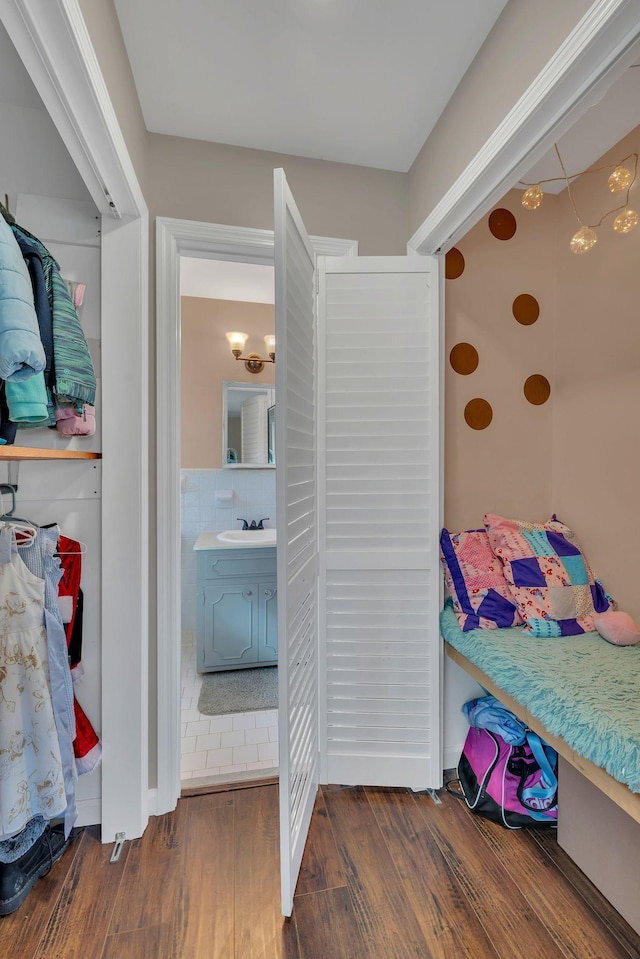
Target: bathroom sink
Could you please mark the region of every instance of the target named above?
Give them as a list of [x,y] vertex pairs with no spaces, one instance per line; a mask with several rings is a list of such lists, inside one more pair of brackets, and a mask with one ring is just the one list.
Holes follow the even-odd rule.
[[229,530],[218,533],[217,537],[220,542],[246,546],[271,546],[276,545],[276,529],[259,529],[257,530]]

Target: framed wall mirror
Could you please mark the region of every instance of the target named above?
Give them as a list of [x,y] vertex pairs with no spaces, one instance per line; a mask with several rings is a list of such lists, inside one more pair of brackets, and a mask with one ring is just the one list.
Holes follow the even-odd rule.
[[275,386],[270,384],[225,381],[223,385],[222,410],[222,460],[223,468],[275,468]]

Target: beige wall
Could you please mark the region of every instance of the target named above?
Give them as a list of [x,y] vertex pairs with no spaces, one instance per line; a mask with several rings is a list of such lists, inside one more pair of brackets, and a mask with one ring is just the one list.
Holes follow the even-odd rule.
[[[554,508],[579,533],[595,571],[622,607],[640,623],[639,572],[636,545],[640,538],[640,509],[638,493],[640,466],[638,415],[640,405],[640,227],[625,237],[612,233],[610,216],[598,230],[598,244],[588,253],[578,257],[568,250],[568,242],[578,226],[565,198],[556,251],[558,274],[556,341],[556,393],[554,408],[552,453]],[[608,172],[583,178],[574,188],[578,212],[593,223],[616,201],[606,188]],[[620,161],[630,150],[640,151],[640,126],[595,164]],[[631,191],[631,206],[640,211],[640,187],[637,183]]]
[[147,133],[113,0],[79,0],[79,5],[89,33],[121,129],[142,190],[146,194]]
[[273,229],[273,168],[283,167],[308,231],[315,235],[359,240],[361,254],[382,255],[405,253],[408,236],[408,175],[193,140],[154,134],[149,134],[150,190],[148,200],[155,215],[263,229]]
[[[640,227],[626,237],[611,232],[612,216],[598,229],[599,241],[592,251],[579,257],[569,251],[568,242],[578,226],[565,190],[558,198],[548,194],[537,212],[524,211],[518,191],[510,191],[500,204],[513,212],[519,225],[514,239],[500,242],[490,234],[485,217],[457,244],[468,263],[460,279],[446,281],[445,436],[445,524],[452,530],[481,526],[484,511],[492,510],[519,519],[544,520],[553,511],[578,533],[594,570],[622,608],[640,622],[636,544],[640,536],[637,476],[640,472],[640,449],[637,422],[640,405],[640,324],[637,319],[640,300]],[[578,211],[593,223],[613,204],[604,173],[583,178],[574,185]],[[475,344],[481,358],[477,371],[467,377],[454,373],[448,362],[451,347],[462,340]],[[537,324],[522,328],[510,316],[510,303],[517,292],[529,292],[538,298],[542,310]],[[463,420],[464,404],[474,396],[484,396],[494,406],[494,418],[487,430],[472,431]],[[521,383],[530,372],[541,372],[551,381],[551,398],[544,406],[533,407],[523,397]],[[640,127],[594,166],[621,159],[631,150],[640,150]],[[638,208],[640,186],[631,191],[632,206]]]
[[265,357],[264,335],[274,332],[274,307],[270,304],[237,302],[194,297],[181,297],[181,468],[213,469],[222,467],[222,382],[227,381],[245,382],[253,384],[275,385],[275,368],[268,363],[260,374],[250,374],[241,362],[236,361],[230,351],[225,335],[227,331],[240,330],[250,335],[244,352],[256,352]]
[[502,121],[592,4],[591,0],[537,0],[533,4],[517,0],[510,0],[458,87],[417,157],[409,173],[409,231],[411,236],[418,228]]
[[[521,208],[519,192],[511,191],[498,206],[508,209],[514,214],[518,229],[511,240],[498,240],[491,234],[486,216],[456,245],[465,258],[465,270],[459,278],[445,281],[446,330],[445,341],[445,525],[452,530],[482,527],[484,512],[496,512],[519,518],[547,519],[551,508],[551,454],[552,402],[533,407],[524,397],[523,384],[529,375],[541,373],[553,384],[553,341],[556,318],[553,245],[546,240],[556,234],[554,203],[545,203],[536,215]],[[463,341],[477,349],[480,361],[475,372],[465,376],[453,371],[449,359],[452,348]],[[488,428],[479,431],[469,427],[463,418],[466,403],[479,396],[492,404],[493,418]],[[524,292],[536,297],[540,306],[540,317],[534,325],[524,326],[515,321],[511,307],[515,298]]]

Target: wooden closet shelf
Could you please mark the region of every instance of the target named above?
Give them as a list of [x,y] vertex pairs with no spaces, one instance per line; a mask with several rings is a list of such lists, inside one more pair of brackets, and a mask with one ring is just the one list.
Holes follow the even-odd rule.
[[13,460],[17,461],[36,460],[87,459],[101,459],[103,454],[95,452],[76,450],[64,450],[56,449],[34,448],[10,445],[2,445],[0,448],[0,460]]

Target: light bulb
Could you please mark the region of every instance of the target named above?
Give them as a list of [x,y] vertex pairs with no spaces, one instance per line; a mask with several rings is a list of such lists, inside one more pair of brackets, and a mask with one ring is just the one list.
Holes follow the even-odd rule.
[[608,180],[608,188],[613,193],[621,192],[626,189],[630,185],[632,178],[632,174],[626,167],[618,166],[613,171]]
[[582,226],[571,239],[570,244],[571,251],[577,254],[581,254],[590,250],[597,243],[597,236],[594,230],[587,226]]
[[226,337],[229,343],[232,352],[237,351],[241,354],[248,338],[247,334],[235,331],[233,332],[227,332]]
[[537,184],[530,187],[523,193],[521,201],[524,208],[533,210],[538,208],[542,201],[544,195],[539,185]]
[[275,354],[275,335],[272,334],[264,336],[264,340],[267,352],[270,355]]
[[639,218],[637,212],[629,208],[627,208],[618,214],[613,223],[613,230],[618,233],[627,234],[637,226]]

